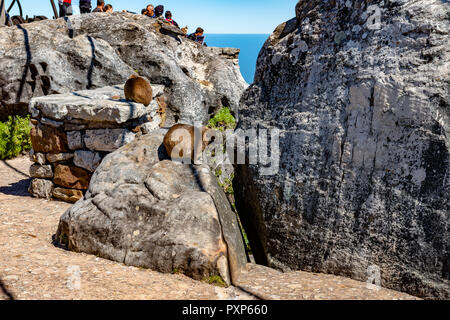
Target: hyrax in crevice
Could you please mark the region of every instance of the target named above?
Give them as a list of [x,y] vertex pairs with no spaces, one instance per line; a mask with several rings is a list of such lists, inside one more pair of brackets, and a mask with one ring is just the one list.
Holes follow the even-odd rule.
[[152,88],[149,82],[145,78],[135,75],[131,75],[127,81],[124,88],[125,96],[126,99],[134,102],[144,104],[142,105],[148,106],[151,102],[153,98],[153,93]]
[[[163,143],[168,154],[172,160],[181,160],[190,159],[195,161],[194,156],[194,148],[195,126],[184,124],[177,124],[172,126],[164,137]],[[200,141],[196,144],[197,155],[200,155],[210,143],[214,142],[215,131],[206,127],[196,129],[202,131],[199,134]]]

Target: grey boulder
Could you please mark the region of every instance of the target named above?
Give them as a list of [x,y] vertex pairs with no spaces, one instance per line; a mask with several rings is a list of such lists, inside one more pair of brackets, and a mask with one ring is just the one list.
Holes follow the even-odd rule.
[[197,166],[178,163],[168,160],[162,142],[164,134],[156,133],[141,136],[120,149],[106,156],[92,177],[88,191],[83,199],[79,201],[62,216],[56,236],[58,242],[67,246],[71,250],[93,254],[129,265],[148,268],[167,273],[178,271],[199,280],[219,274],[227,284],[238,278],[240,271],[247,261],[245,250],[237,220],[228,201],[207,166]]
[[449,226],[450,158],[448,65],[450,60],[449,29],[450,3],[441,1],[313,1],[299,1],[296,12],[297,18],[280,25],[265,44],[259,56],[255,82],[244,94],[239,115],[239,128],[280,129],[280,166],[276,175],[262,175],[262,165],[236,165],[235,193],[237,206],[257,261],[284,270],[292,269],[337,274],[372,283],[425,298],[450,299],[450,241]]
[[[168,104],[167,117],[168,125],[175,123],[178,119],[184,122],[200,121],[206,123],[211,115],[226,103],[236,113],[240,97],[247,86],[241,74],[238,66],[225,56],[214,52],[182,36],[181,31],[160,19],[152,19],[136,14],[118,12],[111,14],[84,14],[53,20],[46,20],[18,26],[2,28],[0,32],[0,94],[0,120],[4,120],[8,115],[27,113],[27,107],[31,98],[82,90],[99,88],[124,83],[130,75],[138,73],[148,78],[152,85],[161,85],[165,87],[164,92]],[[71,112],[76,112],[76,108],[57,115],[52,120],[57,120]],[[119,122],[123,115],[116,114]],[[106,115],[100,112],[101,117]]]

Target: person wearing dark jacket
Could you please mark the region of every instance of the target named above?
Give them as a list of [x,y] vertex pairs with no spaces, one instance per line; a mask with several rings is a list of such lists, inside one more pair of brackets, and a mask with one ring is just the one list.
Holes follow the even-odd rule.
[[80,0],[79,3],[80,12],[81,14],[86,13],[90,13],[91,11],[91,0]]
[[204,30],[200,27],[198,27],[195,32],[195,33],[189,35],[188,38],[189,39],[194,41],[202,45],[207,46],[205,42]]
[[164,12],[164,6],[162,5],[158,5],[155,9],[155,16],[156,18],[161,17],[163,16]]
[[104,0],[97,0],[97,7],[91,12],[104,12],[104,8],[105,4]]

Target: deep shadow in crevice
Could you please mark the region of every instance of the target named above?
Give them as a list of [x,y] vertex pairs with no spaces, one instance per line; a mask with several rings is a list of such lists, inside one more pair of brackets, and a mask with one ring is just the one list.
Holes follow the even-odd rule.
[[0,289],[3,293],[3,294],[7,296],[7,300],[15,300],[14,296],[6,287],[1,279],[0,280]]
[[92,56],[90,66],[88,71],[87,80],[88,80],[87,89],[91,89],[93,86],[92,81],[92,77],[94,68],[94,64],[96,57],[95,50],[96,50],[94,42],[91,36],[87,36],[88,39],[91,47],[91,54]]
[[[196,183],[197,183],[199,187],[202,192],[207,192],[203,185],[202,181],[200,180],[199,175],[197,169],[194,164],[190,164],[189,166],[191,170],[194,177],[195,177]],[[212,196],[211,197],[212,199]]]
[[26,51],[26,55],[27,55],[25,67],[23,72],[19,88],[16,97],[16,103],[19,103],[23,92],[26,80],[32,59],[32,56],[30,47],[28,31],[20,25],[15,26],[24,33],[24,43]]

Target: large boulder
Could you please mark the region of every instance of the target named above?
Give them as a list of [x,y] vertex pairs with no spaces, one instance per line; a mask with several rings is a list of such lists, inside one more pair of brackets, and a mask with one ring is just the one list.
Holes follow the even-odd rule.
[[298,2],[295,18],[279,26],[265,44],[259,56],[255,82],[244,94],[239,115],[239,128],[280,128],[280,165],[278,174],[265,176],[258,165],[236,165],[235,191],[237,206],[257,261],[274,267],[344,275],[359,280],[377,281],[379,274],[382,286],[429,298],[450,298],[450,239],[449,230],[450,140],[449,131],[450,99],[448,78],[450,50],[449,39],[449,3],[435,0],[409,1],[398,0],[384,1],[325,1],[314,0]]
[[83,14],[54,20],[48,20],[17,26],[2,28],[0,32],[0,120],[11,114],[26,114],[29,101],[33,97],[98,88],[125,82],[130,75],[136,72],[148,78],[152,84],[164,85],[168,104],[168,125],[180,120],[186,122],[205,121],[225,103],[237,112],[240,97],[247,85],[241,75],[239,68],[234,61],[236,54],[232,56],[206,48],[184,37],[181,31],[161,19],[151,19],[141,15],[117,12],[112,14],[104,13]]
[[228,284],[236,280],[247,261],[245,250],[236,215],[232,210],[227,198],[206,165],[189,165],[170,161],[164,149],[162,132],[157,131],[151,134],[141,136],[118,150],[106,156],[92,177],[88,191],[83,199],[79,201],[62,216],[56,237],[57,241],[71,250],[93,254],[129,265],[154,269],[163,272],[180,272],[200,280],[219,274]]

